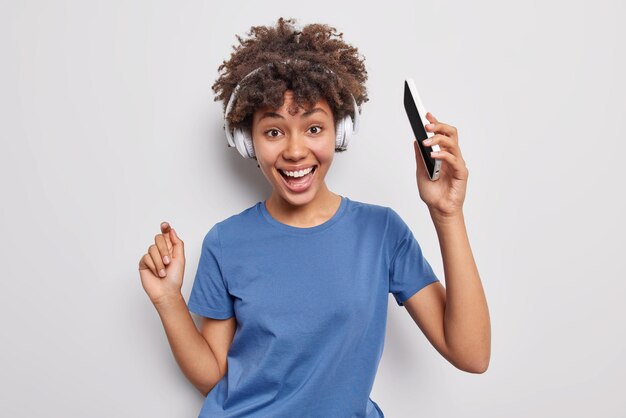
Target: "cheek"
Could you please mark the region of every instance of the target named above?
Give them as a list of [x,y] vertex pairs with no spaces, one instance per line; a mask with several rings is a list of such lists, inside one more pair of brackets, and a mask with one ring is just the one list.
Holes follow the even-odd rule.
[[272,160],[275,156],[276,152],[269,144],[261,142],[253,141],[254,150],[258,161],[261,162],[266,162]]
[[316,156],[318,160],[327,162],[332,160],[334,156],[335,152],[335,147],[336,139],[334,135],[329,135],[328,137],[324,138],[324,140],[311,146],[311,150]]
[[313,151],[316,160],[324,167],[322,170],[327,171],[332,164],[335,152],[334,147],[331,149],[326,149],[328,148]]
[[316,153],[320,160],[328,161],[332,161],[334,157],[335,153],[335,138],[333,137],[331,142],[330,140],[323,145],[317,148]]

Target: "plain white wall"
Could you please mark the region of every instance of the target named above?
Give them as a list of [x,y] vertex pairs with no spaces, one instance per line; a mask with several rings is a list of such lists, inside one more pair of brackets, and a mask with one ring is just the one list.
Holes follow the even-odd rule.
[[492,356],[489,370],[480,376],[455,369],[429,343],[407,313],[390,298],[385,349],[371,396],[389,417],[618,417],[626,410],[622,387],[626,369],[624,245],[624,122],[626,114],[624,1],[495,1],[463,2],[441,1],[371,3],[326,1],[307,2],[111,1],[4,1],[0,2],[0,80],[2,215],[0,302],[0,416],[15,417],[196,417],[204,399],[177,368],[158,316],[142,288],[136,266],[166,219],[186,242],[187,265],[183,292],[187,299],[196,270],[202,238],[214,223],[267,197],[271,190],[253,161],[246,161],[225,144],[220,107],[210,88],[216,78],[218,64],[229,57],[237,38],[252,26],[273,24],[279,16],[294,17],[302,24],[317,22],[332,24],[366,57],[370,101],[364,105],[361,131],[346,153],[338,154],[326,180],[332,190],[349,198],[394,207],[411,227],[438,276],[444,278],[436,232],[417,190],[412,133],[402,105],[403,78],[413,76],[427,106],[441,121],[458,127],[461,149],[470,171],[465,213],[470,240],[488,300],[492,324]]

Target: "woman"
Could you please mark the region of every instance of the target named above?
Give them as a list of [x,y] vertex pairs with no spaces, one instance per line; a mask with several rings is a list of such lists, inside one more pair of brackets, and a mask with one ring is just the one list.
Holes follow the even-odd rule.
[[[356,49],[346,44],[333,28],[319,24],[307,25],[300,31],[292,28],[293,19],[279,19],[276,27],[253,27],[249,35],[219,69],[226,70],[212,86],[224,104],[228,133],[233,126],[239,153],[254,159],[273,189],[269,198],[215,224],[206,235],[188,305],[181,294],[185,260],[183,242],[166,221],[139,265],[142,284],[161,317],[174,357],[189,380],[207,397],[199,417],[384,417],[382,410],[369,397],[384,344],[388,295],[391,291],[399,306],[404,306],[434,347],[450,362],[462,370],[479,374],[486,370],[490,354],[490,326],[486,302],[463,222],[462,208],[468,175],[459,147],[456,129],[427,114],[432,144],[440,144],[443,164],[439,180],[430,182],[414,140],[417,183],[421,199],[427,204],[439,238],[446,277],[446,289],[437,278],[408,226],[392,208],[352,200],[329,190],[325,181],[335,153],[343,150],[358,115],[357,105],[368,100],[364,84],[368,75]],[[197,330],[188,311],[201,315],[201,331]]]

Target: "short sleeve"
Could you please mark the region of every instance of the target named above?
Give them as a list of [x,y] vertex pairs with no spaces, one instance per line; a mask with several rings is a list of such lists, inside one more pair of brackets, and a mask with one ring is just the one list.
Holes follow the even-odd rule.
[[188,310],[202,316],[217,319],[226,319],[234,315],[233,302],[233,297],[228,293],[227,286],[222,273],[221,260],[221,248],[219,239],[218,224],[215,224],[205,236],[202,243],[201,252],[198,266],[188,303]]
[[389,272],[389,292],[393,294],[399,306],[403,306],[404,302],[428,284],[439,281],[432,268],[422,253],[421,247],[408,226],[394,210],[390,208],[388,231],[389,235],[397,239],[391,258]]

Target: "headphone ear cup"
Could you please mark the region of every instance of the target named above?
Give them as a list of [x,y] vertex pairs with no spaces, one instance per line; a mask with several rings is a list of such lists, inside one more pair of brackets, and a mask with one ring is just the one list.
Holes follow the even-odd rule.
[[338,120],[335,126],[336,131],[336,135],[335,148],[338,149],[344,149],[344,140],[346,131],[345,130],[345,119],[340,119],[342,120]]
[[348,144],[354,133],[353,128],[353,123],[351,118],[349,115],[344,118],[343,126],[344,124],[345,135],[343,147],[345,149],[347,148]]
[[255,153],[252,136],[251,137],[251,132],[246,129],[242,131],[243,135],[243,141],[248,157],[246,158],[252,158],[256,156]]
[[245,158],[251,158],[255,156],[254,148],[252,143],[252,139],[249,132],[245,129],[241,128],[235,128],[233,138],[237,149],[241,155]]
[[342,119],[337,122],[336,127],[336,149],[340,149],[344,150],[347,149],[349,143],[352,137],[355,136],[358,131],[360,123],[360,116],[358,106],[353,95],[352,97],[354,108],[354,119],[348,114]]

